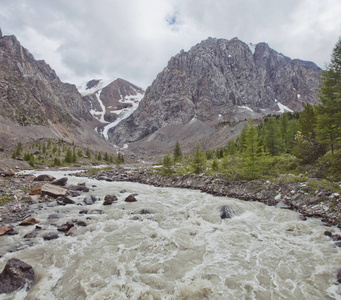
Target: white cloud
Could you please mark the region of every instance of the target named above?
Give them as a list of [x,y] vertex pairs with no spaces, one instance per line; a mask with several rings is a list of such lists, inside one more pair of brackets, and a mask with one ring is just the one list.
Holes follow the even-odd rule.
[[341,31],[341,2],[337,0],[326,0],[322,2],[315,0],[217,0],[213,1],[199,0],[150,0],[146,1],[136,0],[61,0],[57,1],[35,0],[3,0],[0,13],[3,34],[15,34],[21,43],[38,59],[43,59],[53,67],[62,80],[76,83],[93,78],[105,78],[120,77],[146,88],[166,65],[171,56],[175,55],[182,49],[189,50],[191,46],[210,36],[214,37],[230,39],[236,36],[243,41],[255,43],[265,41],[274,49],[290,57],[313,61],[322,67],[329,61],[331,52]]

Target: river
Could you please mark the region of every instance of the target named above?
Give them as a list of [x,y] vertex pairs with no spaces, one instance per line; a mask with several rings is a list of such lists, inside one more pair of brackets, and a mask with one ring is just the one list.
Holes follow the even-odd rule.
[[[77,229],[72,236],[65,236],[61,233],[58,239],[45,241],[40,237],[34,239],[34,245],[13,253],[8,253],[0,259],[0,270],[2,270],[7,260],[15,256],[33,266],[37,281],[30,291],[20,291],[10,295],[0,295],[1,299],[174,299],[341,299],[341,285],[336,285],[336,273],[341,264],[341,249],[336,247],[324,233],[325,229],[339,233],[338,229],[326,227],[317,219],[299,220],[298,214],[292,211],[268,206],[255,202],[246,202],[224,197],[217,197],[197,191],[171,188],[160,188],[136,183],[99,181],[91,179],[69,176],[68,184],[76,184],[81,181],[86,182],[91,194],[101,198],[95,204],[87,207],[77,205],[53,206],[45,202],[32,216],[39,220],[45,232],[56,232],[56,227],[48,223],[47,216],[58,213],[59,219],[54,222],[59,225],[74,219],[86,221],[88,225]],[[24,234],[33,231],[32,227],[15,227],[20,233],[16,236],[0,236],[0,247],[6,243],[22,243]],[[220,219],[220,207],[227,205],[234,211],[231,219]],[[118,196],[118,201],[110,206],[103,206],[103,199],[108,193]],[[78,214],[84,208],[103,210],[103,214]],[[136,193],[137,202],[128,203],[123,200],[132,193]],[[45,172],[58,178],[63,177],[67,171]],[[83,204],[84,194],[73,200]]]

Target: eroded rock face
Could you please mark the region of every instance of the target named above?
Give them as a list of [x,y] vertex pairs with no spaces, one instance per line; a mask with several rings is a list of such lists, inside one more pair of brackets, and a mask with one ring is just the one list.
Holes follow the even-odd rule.
[[259,43],[253,48],[236,38],[229,40],[208,38],[186,52],[182,51],[170,60],[167,66],[147,89],[145,95],[136,111],[128,118],[112,129],[111,136],[109,140],[116,144],[132,143],[140,140],[145,137],[149,137],[160,129],[170,124],[188,124],[193,120],[207,123],[211,122],[236,121],[251,118],[257,118],[268,113],[279,112],[282,105],[296,111],[302,109],[305,103],[316,103],[317,99],[315,95],[318,87],[321,70],[314,63],[291,59],[273,50],[265,43]]
[[16,258],[12,258],[7,262],[5,267],[3,271],[0,275],[0,293],[10,293],[19,289],[24,288],[27,284],[27,290],[31,288],[34,284],[35,276],[33,268],[28,264]]

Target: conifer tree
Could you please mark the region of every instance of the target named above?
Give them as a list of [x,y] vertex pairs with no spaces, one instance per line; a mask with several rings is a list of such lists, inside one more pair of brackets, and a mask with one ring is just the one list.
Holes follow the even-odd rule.
[[319,142],[328,146],[333,154],[335,150],[340,149],[341,143],[341,39],[340,37],[337,43],[333,50],[331,62],[325,71],[322,72],[322,84],[320,89],[321,91],[319,95],[321,102],[317,107],[317,138]]
[[199,174],[199,173],[204,171],[206,166],[206,155],[204,151],[200,150],[200,146],[199,142],[196,146],[196,150],[194,154],[192,159],[191,164],[193,168],[195,173]]
[[243,155],[242,153],[244,165],[246,173],[249,174],[250,177],[254,177],[256,173],[257,169],[257,163],[258,143],[258,136],[257,131],[252,121],[253,120],[250,120],[247,127],[245,135],[245,141]]
[[181,162],[183,156],[182,153],[180,145],[178,141],[177,141],[175,146],[173,155],[174,157],[174,163]]
[[171,174],[172,172],[172,163],[173,165],[172,159],[169,153],[167,152],[163,160],[163,165],[162,167],[163,173],[167,174]]

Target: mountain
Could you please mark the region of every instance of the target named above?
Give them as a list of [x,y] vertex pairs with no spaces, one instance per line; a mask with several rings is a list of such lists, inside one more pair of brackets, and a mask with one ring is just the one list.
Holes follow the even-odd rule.
[[67,141],[87,146],[104,147],[112,149],[104,140],[97,135],[93,129],[97,122],[90,113],[75,85],[61,82],[53,69],[42,60],[35,60],[32,54],[19,43],[15,36],[0,36],[0,138],[3,143],[15,144],[19,141],[26,142],[41,138],[61,138]]
[[114,127],[121,121],[131,115],[138,105],[144,94],[144,90],[141,88],[125,80],[119,78],[114,80],[100,80],[94,79],[89,81],[85,84],[78,87],[79,92],[80,92],[86,105],[92,116],[102,123],[103,125],[97,127],[97,131],[107,139],[109,138],[107,133],[109,129]]
[[[245,43],[236,38],[232,40],[209,38],[192,47],[188,52],[182,51],[170,60],[164,69],[147,89],[144,96],[135,112],[117,126],[109,131],[109,141],[119,146],[128,145],[132,152],[143,154],[161,152],[174,146],[176,139],[190,147],[199,141],[208,146],[223,144],[228,137],[233,137],[241,128],[240,121],[250,118],[259,118],[270,113],[279,113],[285,111],[301,111],[305,103],[316,103],[319,79],[322,70],[313,63],[296,59],[291,59],[272,49],[265,43],[254,45]],[[223,127],[218,125],[227,124]]]

